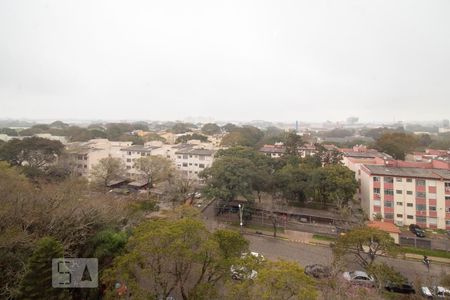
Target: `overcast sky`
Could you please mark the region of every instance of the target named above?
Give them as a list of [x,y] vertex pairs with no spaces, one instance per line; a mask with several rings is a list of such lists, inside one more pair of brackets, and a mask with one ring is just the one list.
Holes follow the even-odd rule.
[[190,0],[170,1],[63,0],[45,1],[0,0],[0,118],[107,119],[183,119],[190,116],[203,116],[221,120],[253,120],[258,119],[287,121],[342,120],[351,115],[358,116],[362,121],[423,120],[450,118],[450,1],[422,0],[288,1],[284,0],[270,1],[254,0],[194,1]]

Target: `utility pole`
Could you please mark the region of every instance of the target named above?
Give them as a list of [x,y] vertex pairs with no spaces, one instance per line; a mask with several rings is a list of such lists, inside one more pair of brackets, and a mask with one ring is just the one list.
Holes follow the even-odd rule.
[[243,229],[243,215],[244,205],[239,204],[238,207],[239,207],[240,223],[240,231],[242,235]]

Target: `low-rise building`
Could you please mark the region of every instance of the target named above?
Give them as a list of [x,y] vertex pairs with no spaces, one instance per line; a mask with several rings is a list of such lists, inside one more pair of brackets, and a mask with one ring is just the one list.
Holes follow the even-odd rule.
[[442,169],[435,169],[412,167],[401,167],[381,165],[363,165],[361,168],[361,205],[363,209],[368,215],[371,221],[380,216],[386,222],[394,223],[400,226],[416,224],[426,228],[450,229],[450,170]]
[[[279,158],[283,156],[286,150],[286,148],[284,144],[280,142],[279,143],[271,144],[266,144],[258,150],[262,153],[273,158]],[[316,152],[316,147],[312,144],[306,144],[298,148],[298,153],[300,157],[305,158],[305,157],[314,155]]]
[[190,178],[195,179],[199,179],[198,174],[205,169],[211,167],[214,160],[214,156],[217,150],[210,149],[206,149],[199,147],[195,147],[191,145],[181,145],[175,153],[176,157],[175,160],[176,168],[182,172]]

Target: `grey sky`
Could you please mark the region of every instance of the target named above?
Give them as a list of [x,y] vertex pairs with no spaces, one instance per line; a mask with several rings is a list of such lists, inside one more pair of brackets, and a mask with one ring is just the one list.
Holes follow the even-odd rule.
[[250,120],[255,119],[278,120],[341,120],[351,115],[359,116],[361,120],[424,120],[450,118],[450,0],[397,0],[283,1],[211,1],[136,1],[0,0],[0,118],[109,119],[182,119],[189,116],[203,116],[217,119]]

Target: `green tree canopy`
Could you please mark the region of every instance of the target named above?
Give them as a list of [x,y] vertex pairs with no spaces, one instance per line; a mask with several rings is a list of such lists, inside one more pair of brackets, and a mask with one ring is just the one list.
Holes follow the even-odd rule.
[[91,173],[94,179],[102,183],[106,187],[110,181],[121,178],[125,173],[125,166],[121,159],[117,158],[108,157],[106,158],[101,158],[97,164],[93,166]]
[[221,129],[217,124],[213,123],[206,123],[208,124],[204,124],[201,130],[202,132],[203,133],[207,135],[212,135],[221,133]]
[[396,159],[404,160],[407,153],[415,149],[418,145],[418,141],[416,137],[412,134],[405,133],[401,132],[395,132],[391,133],[384,133],[377,139],[375,144],[375,148],[392,156]]

